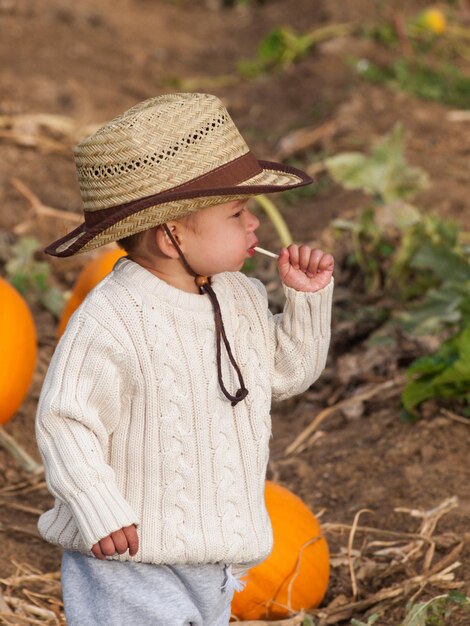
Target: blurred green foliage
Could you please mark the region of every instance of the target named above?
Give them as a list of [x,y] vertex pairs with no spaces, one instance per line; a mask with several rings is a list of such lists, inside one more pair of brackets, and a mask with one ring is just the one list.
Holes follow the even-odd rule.
[[10,283],[31,303],[38,302],[47,310],[57,317],[59,316],[65,303],[64,294],[57,288],[50,284],[50,263],[36,259],[36,254],[39,249],[39,245],[36,239],[24,236],[11,246],[11,259],[5,264],[5,271]]
[[356,25],[349,23],[328,24],[303,33],[285,25],[281,25],[265,35],[259,44],[255,59],[238,61],[237,72],[245,78],[252,78],[261,74],[286,68],[303,57],[317,44],[331,39],[352,35],[372,39],[393,53],[387,62],[379,64],[370,59],[349,60],[361,76],[369,81],[389,86],[423,98],[466,109],[470,107],[470,77],[458,68],[455,60],[459,58],[468,61],[470,57],[470,30],[464,25],[460,26],[453,10],[454,19],[450,23],[444,11],[428,8],[405,22],[398,11],[392,12],[391,17],[369,24]]
[[260,41],[255,60],[240,60],[237,65],[238,72],[245,78],[252,78],[262,73],[286,68],[304,56],[313,46],[324,41],[350,34],[358,28],[354,25],[345,23],[346,24],[331,24],[317,28],[306,33],[298,33],[289,26],[281,26],[271,31]]
[[401,199],[408,199],[427,186],[428,182],[428,175],[421,168],[413,167],[407,162],[404,156],[404,132],[401,124],[397,124],[392,132],[373,148],[370,158],[358,152],[346,152],[326,159],[326,166],[334,179],[348,189],[360,189],[373,197],[376,202],[385,203]]
[[367,293],[386,292],[393,302],[393,320],[399,323],[404,331],[415,336],[424,334],[441,337],[442,343],[435,353],[416,360],[407,371],[407,382],[402,398],[406,417],[417,416],[416,410],[423,401],[432,398],[451,398],[462,403],[465,411],[470,405],[470,252],[461,242],[462,236],[456,224],[422,212],[408,202],[417,192],[426,187],[428,180],[424,171],[408,164],[404,156],[404,138],[402,126],[398,126],[372,150],[370,157],[357,153],[345,153],[327,159],[326,164],[332,178],[348,189],[359,189],[372,198],[372,203],[363,210],[357,220],[334,220],[333,226],[350,235],[353,252],[348,261],[362,269]]
[[469,616],[470,603],[468,597],[464,594],[456,590],[452,590],[446,594],[433,597],[429,600],[417,603],[410,603],[407,607],[406,617],[400,626],[444,626],[456,623],[465,623],[460,621],[459,617]]
[[420,214],[417,208],[405,202],[428,185],[428,175],[420,168],[410,166],[404,156],[404,144],[403,127],[398,123],[392,132],[373,148],[369,157],[357,152],[343,153],[326,159],[325,163],[331,177],[347,189],[358,189],[372,197],[372,205],[364,209],[357,220],[335,220],[332,225],[339,230],[350,232],[353,246],[353,255],[349,261],[359,266],[364,273],[366,289],[369,293],[376,291],[384,284],[386,271],[390,265],[387,261],[395,253],[395,240],[397,230],[402,230],[420,220]]
[[280,68],[286,67],[304,55],[312,45],[311,38],[307,35],[298,35],[292,28],[285,26],[281,26],[268,33],[261,41],[258,47],[256,58],[253,60],[240,60],[237,65],[237,69],[242,76],[249,78],[256,76],[261,73]]
[[354,65],[362,77],[372,82],[385,85],[414,95],[420,98],[437,102],[464,109],[470,108],[470,77],[464,75],[453,65],[440,63],[431,65],[429,62],[415,58],[398,58],[385,65],[379,65],[367,59],[355,60]]

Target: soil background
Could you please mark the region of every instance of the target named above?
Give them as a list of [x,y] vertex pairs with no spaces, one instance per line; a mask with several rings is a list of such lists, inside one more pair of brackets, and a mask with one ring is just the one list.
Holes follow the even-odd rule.
[[[347,150],[367,150],[400,120],[406,131],[408,160],[427,169],[432,185],[415,200],[417,205],[453,220],[466,230],[470,227],[468,195],[469,122],[450,120],[449,108],[362,81],[346,59],[386,53],[370,41],[346,37],[322,44],[288,69],[244,81],[218,81],[216,77],[233,75],[237,61],[254,57],[261,37],[282,23],[303,32],[330,23],[374,21],[384,4],[367,0],[267,0],[260,5],[220,9],[213,3],[153,0],[81,0],[75,3],[57,0],[0,0],[0,115],[16,117],[36,113],[66,116],[76,121],[77,137],[80,130],[106,121],[145,98],[177,90],[211,91],[222,98],[253,151],[262,159],[278,157],[282,138],[295,129],[333,123],[334,131],[325,133],[317,143],[297,156],[295,163],[303,167],[323,157]],[[399,421],[400,405],[398,393],[380,394],[362,403],[357,411],[336,411],[321,423],[320,436],[302,452],[286,456],[286,448],[322,409],[355,393],[362,385],[378,384],[398,375],[406,364],[383,348],[368,352],[361,341],[361,329],[340,316],[349,293],[338,266],[332,345],[326,371],[319,382],[303,395],[274,407],[272,450],[269,475],[296,492],[326,522],[351,524],[357,512],[366,508],[361,523],[404,532],[416,532],[421,521],[395,509],[431,510],[448,497],[457,496],[460,504],[439,522],[439,533],[465,542],[456,576],[466,584],[461,590],[470,595],[469,517],[470,513],[470,428],[443,416],[431,407],[415,425]],[[0,132],[0,245],[14,241],[13,228],[31,218],[30,204],[13,184],[13,178],[22,182],[45,204],[80,216],[80,201],[71,150],[73,138],[64,146],[63,137],[47,134],[48,141],[31,145],[17,137],[37,132],[25,122],[14,141],[11,133]],[[348,192],[320,177],[316,191],[288,201],[278,200],[296,241],[324,244],[332,218],[356,216],[367,201],[359,192]],[[14,573],[18,563],[27,562],[45,572],[58,570],[61,553],[35,536],[35,516],[2,501],[0,512],[0,580]],[[36,304],[33,311],[38,330],[39,356],[32,389],[17,415],[5,428],[39,461],[34,439],[34,415],[41,386],[55,343],[56,318]],[[70,290],[78,271],[91,256],[51,261],[55,285]],[[32,233],[43,246],[71,228],[66,220],[33,219]],[[19,484],[27,478],[10,456],[0,449],[0,488]],[[351,597],[351,582],[346,568],[334,568],[324,606],[342,594]],[[8,500],[45,510],[52,500],[43,487]],[[403,620],[406,598],[389,606],[377,623],[392,626]],[[275,249],[280,244],[267,218],[258,232],[263,247]],[[427,2],[411,1],[397,4],[404,15],[417,13]],[[270,263],[259,260],[255,271],[272,283],[275,279]],[[330,536],[330,548],[335,555],[345,537]],[[443,592],[428,584],[419,599]],[[452,620],[453,625],[470,625],[469,614]],[[358,588],[364,596],[380,588],[379,580],[375,587]],[[354,615],[365,620],[366,611]]]

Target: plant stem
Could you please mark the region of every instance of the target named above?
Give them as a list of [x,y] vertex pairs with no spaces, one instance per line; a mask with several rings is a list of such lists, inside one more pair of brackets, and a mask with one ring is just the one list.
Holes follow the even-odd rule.
[[39,474],[43,471],[43,467],[34,460],[19,443],[17,443],[13,437],[6,432],[2,426],[0,426],[0,445],[15,458],[22,468],[29,473]]
[[263,195],[255,196],[255,200],[268,216],[273,224],[281,242],[282,246],[289,246],[293,241],[293,239],[289,229],[286,223],[278,209],[273,202]]
[[332,24],[322,27],[320,27],[304,35],[308,38],[308,45],[314,45],[331,39],[348,36],[361,29],[356,24],[350,23],[340,23],[338,24]]

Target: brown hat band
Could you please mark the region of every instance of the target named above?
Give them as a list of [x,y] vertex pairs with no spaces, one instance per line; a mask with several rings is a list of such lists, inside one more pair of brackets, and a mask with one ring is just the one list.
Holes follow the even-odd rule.
[[85,212],[85,223],[88,228],[94,226],[104,220],[108,215],[116,212],[116,210],[126,207],[143,208],[156,204],[169,193],[190,192],[201,190],[215,189],[235,186],[261,173],[262,168],[259,162],[251,152],[247,153],[207,173],[201,175],[187,182],[172,188],[144,198],[126,203],[126,204],[98,210]]

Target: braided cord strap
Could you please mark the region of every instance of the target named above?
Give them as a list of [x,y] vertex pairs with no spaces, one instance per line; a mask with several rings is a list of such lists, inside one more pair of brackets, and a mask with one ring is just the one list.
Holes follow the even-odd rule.
[[[163,227],[170,240],[175,247],[186,270],[195,278],[195,282],[202,294],[207,294],[211,300],[213,306],[214,312],[216,334],[217,358],[217,368],[218,380],[221,390],[227,399],[231,401],[231,405],[234,406],[244,399],[248,394],[241,371],[233,355],[231,347],[226,334],[220,306],[216,294],[210,284],[209,277],[199,275],[194,272],[184,256],[179,246],[167,225],[163,223]],[[223,381],[221,362],[221,348],[222,340],[225,347],[230,363],[236,371],[240,386],[234,395],[230,394]]]

